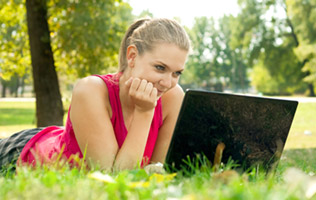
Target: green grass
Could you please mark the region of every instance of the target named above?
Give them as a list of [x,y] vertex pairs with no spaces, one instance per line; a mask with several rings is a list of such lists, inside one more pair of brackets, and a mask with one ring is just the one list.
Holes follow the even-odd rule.
[[[173,199],[214,199],[225,200],[231,199],[250,200],[254,199],[258,200],[283,199],[306,199],[304,187],[304,183],[294,184],[283,180],[284,171],[290,166],[300,168],[306,168],[306,164],[302,162],[287,164],[287,161],[282,160],[274,176],[266,176],[262,173],[257,174],[253,172],[239,176],[232,177],[231,179],[222,179],[210,170],[199,171],[197,168],[194,174],[184,176],[180,171],[176,174],[170,174],[166,173],[161,175],[153,174],[147,174],[144,169],[139,169],[124,171],[117,173],[102,173],[104,177],[100,176],[100,172],[93,170],[91,171],[74,169],[70,169],[66,167],[59,169],[44,167],[31,170],[26,168],[18,168],[17,174],[6,174],[8,175],[0,178],[0,199],[68,199]],[[296,160],[301,158],[301,154],[287,154],[289,160]],[[316,151],[310,152],[309,156],[315,155]],[[316,164],[309,169],[315,171]],[[312,157],[306,160],[312,160]],[[292,177],[294,182],[295,177]]]
[[36,121],[35,110],[35,102],[28,102],[30,101],[24,102],[17,101],[11,102],[1,101],[0,104],[0,138],[2,138],[10,135],[21,130],[30,128],[34,128],[36,127],[35,123]]
[[[311,148],[316,148],[316,103],[299,103],[293,122],[287,142],[285,147],[286,149]],[[313,134],[309,135],[307,135],[303,133],[308,131],[309,131]]]
[[[22,102],[20,101],[0,101],[0,138],[4,138],[13,134],[14,133],[24,129],[35,128],[36,126],[35,102],[29,101]],[[69,106],[69,102],[64,102],[64,107],[66,111],[67,111],[67,110]],[[65,111],[64,120],[65,121],[67,116],[67,112],[66,113]]]
[[[169,174],[160,175],[151,174],[147,174],[143,169],[139,169],[107,174],[111,179],[97,178],[90,175],[97,170],[86,171],[86,170],[70,169],[66,167],[59,169],[45,167],[33,169],[19,168],[16,174],[10,173],[0,176],[0,199],[78,199],[219,199],[223,200],[228,199],[254,199],[259,200],[264,199],[316,199],[316,196],[311,198],[307,198],[305,191],[307,175],[316,173],[316,129],[316,103],[301,103],[298,108],[284,152],[274,175],[272,176],[264,176],[264,174],[251,172],[234,178],[228,181],[218,178],[210,169],[202,171],[198,169],[194,173],[189,176],[185,176],[179,171],[174,178]],[[8,127],[15,128],[18,130],[22,127],[34,126],[34,102],[0,102],[0,130],[9,131]],[[285,181],[285,173],[291,166],[301,170],[306,177],[303,181],[299,176],[292,175],[290,181]],[[309,135],[303,134],[306,130],[310,130],[313,134]]]

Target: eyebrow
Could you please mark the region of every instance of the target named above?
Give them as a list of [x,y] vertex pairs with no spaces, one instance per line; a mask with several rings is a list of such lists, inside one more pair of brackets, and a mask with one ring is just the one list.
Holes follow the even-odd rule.
[[[155,61],[167,68],[170,69],[170,67],[166,64],[160,61]],[[184,71],[184,68],[183,68],[179,70],[176,70],[176,72],[180,72]]]

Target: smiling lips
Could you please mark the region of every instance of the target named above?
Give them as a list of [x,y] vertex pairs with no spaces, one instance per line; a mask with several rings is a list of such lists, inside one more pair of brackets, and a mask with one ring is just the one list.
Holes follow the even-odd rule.
[[157,92],[158,97],[159,96],[161,95],[166,91],[164,91],[157,89],[158,94]]
[[158,96],[160,96],[163,92],[161,90],[157,90],[158,92]]

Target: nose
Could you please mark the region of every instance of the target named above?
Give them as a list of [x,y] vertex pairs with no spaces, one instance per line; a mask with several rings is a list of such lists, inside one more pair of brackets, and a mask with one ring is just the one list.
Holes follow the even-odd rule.
[[164,88],[168,88],[168,89],[172,87],[173,82],[173,78],[172,75],[168,74],[163,74],[165,75],[161,78],[160,83],[160,85],[164,87]]

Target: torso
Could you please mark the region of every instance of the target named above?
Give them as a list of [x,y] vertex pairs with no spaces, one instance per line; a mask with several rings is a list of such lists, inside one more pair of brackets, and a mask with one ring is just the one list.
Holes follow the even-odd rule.
[[[63,128],[59,128],[49,127],[40,132],[36,135],[30,140],[22,151],[21,155],[21,159],[22,163],[31,163],[35,164],[35,157],[38,156],[43,158],[45,162],[50,160],[52,155],[59,154],[64,145],[63,157],[64,155],[67,159],[72,155],[79,153],[79,158],[83,156],[78,145],[73,129],[69,113],[65,130]],[[115,136],[120,147],[123,143],[127,133],[126,127],[127,129],[133,116],[129,113],[125,113],[126,118],[122,120],[124,111],[120,111],[121,107],[120,103],[117,97],[118,96],[117,92],[112,92],[116,90],[114,85],[111,89],[112,93],[111,96],[113,105],[111,105],[109,89],[105,85],[106,80],[101,80],[97,77],[98,81],[96,84],[103,84],[105,89],[104,90],[104,97],[108,100],[104,100],[105,106],[110,117],[113,128],[115,132]],[[145,150],[144,155],[150,159],[155,145],[158,134],[158,131],[162,124],[162,115],[161,102],[159,99],[159,103],[155,109],[155,113],[149,134],[149,135]],[[38,149],[38,154],[33,156],[32,149]],[[98,76],[101,78],[109,77],[111,76]],[[116,97],[113,104],[113,94]],[[111,109],[114,106],[116,110]]]

